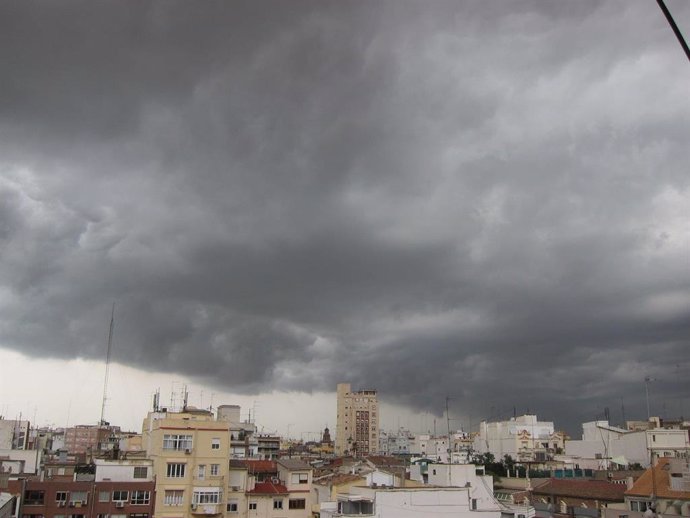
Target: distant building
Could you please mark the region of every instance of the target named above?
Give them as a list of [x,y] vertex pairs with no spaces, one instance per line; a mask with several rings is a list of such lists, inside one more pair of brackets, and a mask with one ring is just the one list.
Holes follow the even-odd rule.
[[364,456],[378,452],[379,413],[377,395],[376,390],[363,390],[352,392],[350,384],[337,384],[337,420],[335,450],[336,455],[343,455]]
[[409,445],[409,452],[411,455],[424,457],[443,463],[464,464],[470,462],[470,452],[472,449],[472,443],[469,435],[461,431],[454,432],[456,433],[451,433],[450,440],[447,435],[443,435],[419,434],[411,438]]
[[[259,442],[256,425],[249,419],[242,421],[240,415],[241,407],[238,405],[220,405],[217,409],[217,416],[218,420],[227,422],[230,433],[230,458],[255,458],[259,457]],[[269,440],[264,442],[262,450],[264,454],[268,453],[270,458],[274,457],[275,445]]]
[[66,428],[64,438],[64,447],[71,453],[76,454],[93,452],[94,453],[112,450],[119,442],[118,435],[121,429],[117,426],[101,425],[77,425],[77,426]]
[[562,452],[565,441],[565,434],[558,432],[554,432],[554,422],[539,421],[536,415],[522,415],[506,421],[492,422],[481,421],[479,432],[474,438],[473,449],[480,454],[491,453],[497,461],[502,460],[505,455],[509,455],[518,462],[541,462],[549,460],[555,454]]
[[24,450],[29,448],[30,426],[29,421],[23,420],[8,420],[0,416],[0,449],[7,450]]
[[690,454],[689,431],[682,429],[672,429],[660,428],[627,430],[609,425],[608,421],[593,421],[582,424],[583,433],[581,440],[570,440],[565,443],[565,454],[584,464],[587,460],[594,460],[598,465],[598,469],[608,469],[613,466],[624,467],[630,464],[639,464],[644,467],[649,467],[652,457],[681,457]]
[[409,455],[412,451],[412,444],[414,440],[414,436],[410,431],[403,428],[401,428],[396,432],[388,432],[381,430],[379,434],[379,453],[385,455]]

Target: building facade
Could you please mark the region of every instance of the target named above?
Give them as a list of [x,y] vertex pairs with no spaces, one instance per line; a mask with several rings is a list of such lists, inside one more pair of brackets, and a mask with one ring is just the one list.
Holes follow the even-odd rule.
[[495,459],[500,460],[506,455],[510,455],[513,459],[519,462],[537,462],[549,460],[554,455],[563,451],[565,442],[565,435],[560,432],[554,432],[554,423],[539,421],[536,415],[521,415],[506,421],[491,422],[481,421],[479,432],[474,438],[473,447],[474,451],[481,454],[490,453],[494,455]]
[[156,484],[155,508],[157,518],[195,518],[199,516],[217,516],[225,514],[229,450],[229,434],[227,421],[216,421],[210,411],[189,408],[179,412],[158,411],[149,413],[143,422],[142,443],[148,458],[152,460]]
[[94,453],[111,450],[118,442],[115,438],[120,431],[120,428],[115,426],[93,425],[79,425],[65,429],[64,440],[64,447],[71,453],[75,454]]
[[139,461],[98,461],[87,470],[72,479],[62,479],[18,478],[9,481],[9,491],[16,496],[19,504],[17,516],[24,518],[153,518],[155,485],[150,461],[143,459]]
[[379,443],[378,435],[379,427],[379,410],[376,390],[363,390],[352,392],[350,383],[337,384],[337,421],[335,451],[336,455],[344,455],[363,456],[378,453]]

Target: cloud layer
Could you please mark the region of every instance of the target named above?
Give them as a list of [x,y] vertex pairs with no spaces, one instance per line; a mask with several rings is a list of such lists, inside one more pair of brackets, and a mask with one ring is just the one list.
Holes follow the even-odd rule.
[[[643,414],[645,375],[658,377],[653,393],[656,413],[689,414],[690,316],[689,67],[656,5],[648,2],[378,2],[305,2],[151,3],[14,2],[0,6],[0,134],[0,345],[37,357],[102,358],[111,303],[117,301],[116,360],[141,367],[183,373],[238,392],[331,390],[339,380],[378,388],[387,399],[416,408],[441,408],[446,395],[454,396],[458,413],[486,416],[530,409],[569,426],[620,404]],[[690,27],[690,7],[682,2],[669,4],[681,27]]]

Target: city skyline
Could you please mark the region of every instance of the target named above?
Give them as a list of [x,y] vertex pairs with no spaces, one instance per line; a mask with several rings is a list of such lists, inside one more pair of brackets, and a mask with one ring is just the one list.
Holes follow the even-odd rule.
[[[228,394],[228,403],[261,401],[268,425],[286,431],[297,408],[315,412],[308,428],[336,422],[328,401],[338,382],[377,389],[393,423],[443,415],[447,396],[459,424],[529,410],[575,434],[580,423],[605,414],[647,417],[647,388],[654,413],[673,416],[690,413],[690,215],[690,104],[690,67],[658,5],[650,1],[509,2],[463,1],[242,2],[201,4],[184,2],[76,2],[8,2],[0,5],[0,111],[0,362],[9,369],[0,403],[17,409],[78,407],[80,396],[100,404],[110,309],[116,304],[112,357],[125,379],[111,372],[111,416],[117,381],[141,398],[178,380],[209,394]],[[690,3],[668,0],[681,31],[690,31]],[[46,381],[54,388],[44,396],[25,397]]]

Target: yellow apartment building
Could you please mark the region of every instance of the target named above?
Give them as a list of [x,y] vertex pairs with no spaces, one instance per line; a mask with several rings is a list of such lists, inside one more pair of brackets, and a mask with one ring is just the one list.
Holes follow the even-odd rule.
[[226,514],[226,487],[228,478],[229,432],[227,422],[215,420],[212,412],[188,407],[181,412],[157,411],[149,412],[143,423],[142,434],[142,445],[153,465],[156,483],[155,504],[155,518],[185,518],[214,517]]
[[352,392],[350,384],[342,383],[337,385],[337,422],[335,448],[336,455],[367,456],[378,452],[379,416],[377,394],[376,390],[363,390]]

